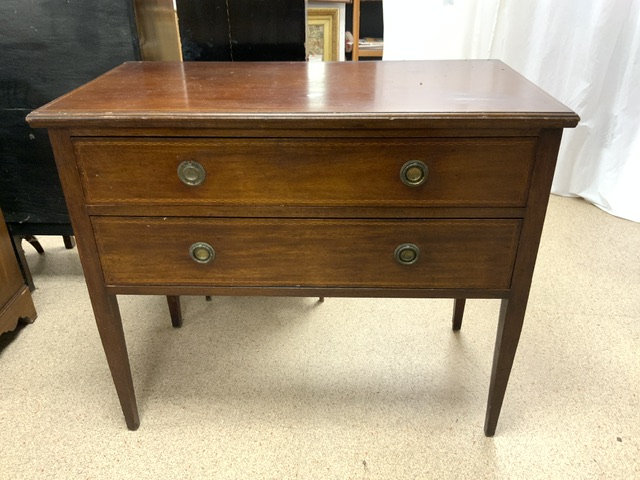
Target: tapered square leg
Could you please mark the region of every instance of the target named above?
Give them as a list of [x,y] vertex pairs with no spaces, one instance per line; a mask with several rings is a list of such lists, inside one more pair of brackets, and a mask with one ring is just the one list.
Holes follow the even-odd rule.
[[92,299],[94,306],[94,312],[98,329],[111,373],[127,426],[131,430],[136,430],[140,424],[133,383],[124,334],[117,300],[114,295],[97,295],[93,292]]
[[172,324],[175,329],[181,327],[183,322],[180,298],[179,296],[166,296],[169,308]]
[[517,347],[522,328],[526,306],[526,302],[504,299],[501,304],[490,384],[484,430],[486,436],[492,437],[495,432]]
[[462,322],[466,300],[467,299],[460,298],[454,300],[454,305],[452,323],[452,327],[454,331],[460,331]]

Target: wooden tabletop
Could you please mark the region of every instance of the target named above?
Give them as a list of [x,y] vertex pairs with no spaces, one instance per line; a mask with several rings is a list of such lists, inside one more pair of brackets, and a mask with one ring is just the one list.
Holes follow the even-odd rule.
[[185,121],[192,127],[206,127],[225,119],[249,121],[347,119],[391,122],[406,119],[429,121],[447,120],[448,126],[471,126],[488,118],[530,126],[574,127],[580,119],[576,114],[500,61],[491,60],[447,61],[324,62],[315,63],[295,62],[242,63],[210,62],[185,63],[177,62],[128,62],[85,85],[31,113],[26,119],[35,127],[70,126],[99,124],[105,126],[145,125],[149,127],[175,125],[176,121]]

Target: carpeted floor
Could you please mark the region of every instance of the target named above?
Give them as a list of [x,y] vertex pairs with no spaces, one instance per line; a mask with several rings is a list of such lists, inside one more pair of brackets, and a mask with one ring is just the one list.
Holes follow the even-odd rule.
[[285,298],[183,297],[185,323],[181,329],[172,329],[164,297],[119,297],[142,423],[135,433],[126,429],[94,322],[76,250],[66,251],[60,237],[40,237],[47,253],[41,257],[26,247],[37,288],[33,296],[39,315],[37,322],[0,337],[0,478],[5,479],[450,479],[640,479],[640,225],[615,218],[580,200],[552,197],[521,341],[495,438],[485,438],[482,431],[499,300],[469,300],[461,333],[450,331],[452,300],[327,299],[322,305],[313,298]]

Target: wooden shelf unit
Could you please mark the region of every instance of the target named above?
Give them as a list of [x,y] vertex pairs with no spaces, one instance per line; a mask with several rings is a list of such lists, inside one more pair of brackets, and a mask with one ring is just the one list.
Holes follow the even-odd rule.
[[[360,6],[361,0],[353,0],[353,10],[352,33],[354,37],[354,43],[352,53],[352,61],[358,61],[360,57],[383,57],[383,48],[377,48],[362,50],[359,49],[360,29]],[[376,1],[383,1],[381,0],[373,0]]]

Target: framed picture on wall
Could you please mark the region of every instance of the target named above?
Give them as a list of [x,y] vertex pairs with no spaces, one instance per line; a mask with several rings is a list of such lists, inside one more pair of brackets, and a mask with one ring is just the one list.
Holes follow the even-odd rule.
[[339,12],[338,8],[309,8],[307,11],[307,52],[309,61],[337,61],[339,58]]

